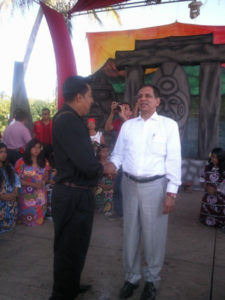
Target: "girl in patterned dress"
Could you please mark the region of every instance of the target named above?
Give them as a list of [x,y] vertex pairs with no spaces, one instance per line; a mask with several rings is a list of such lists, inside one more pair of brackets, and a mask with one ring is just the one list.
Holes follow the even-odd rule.
[[[96,192],[96,205],[97,211],[102,212],[106,216],[110,216],[112,213],[112,209],[113,189],[113,181],[111,176],[109,175],[104,174],[101,179],[98,185]],[[109,158],[109,150],[107,146],[103,144],[101,144],[98,149],[97,154],[97,156],[103,166],[108,163],[109,163],[108,156]]]
[[46,187],[46,183],[48,180],[50,167],[48,162],[44,158],[40,141],[36,139],[32,139],[27,145],[24,154],[24,158],[20,158],[16,163],[15,167],[16,171],[19,175],[21,181],[22,187],[19,199],[19,217],[22,223],[28,226],[40,225],[44,222],[44,218],[46,213],[47,195]]
[[212,150],[209,162],[202,173],[200,180],[201,184],[205,188],[205,193],[202,200],[200,214],[200,222],[208,226],[223,227],[225,226],[225,197],[224,193],[221,188],[225,181],[225,151],[220,148],[216,148]]
[[17,202],[16,200],[18,192],[17,190],[21,187],[20,181],[18,176],[15,172],[13,167],[9,163],[7,159],[7,149],[5,144],[0,143],[0,233],[9,231],[13,229],[15,225],[17,217]]

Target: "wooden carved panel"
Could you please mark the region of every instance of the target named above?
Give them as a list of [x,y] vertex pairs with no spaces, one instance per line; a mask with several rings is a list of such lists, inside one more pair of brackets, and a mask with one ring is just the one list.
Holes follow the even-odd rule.
[[90,75],[92,91],[94,100],[94,102],[89,113],[88,117],[93,117],[96,119],[97,125],[96,123],[98,129],[104,129],[105,123],[110,113],[111,106],[111,102],[116,100],[116,95],[111,84],[108,82],[107,77],[103,72],[99,71],[91,76]]
[[124,98],[124,102],[126,102],[130,103],[132,108],[135,106],[136,101],[136,97],[137,93],[140,88],[144,83],[144,68],[140,67],[136,66],[138,67],[130,68],[125,68],[126,72],[126,88]]
[[184,131],[189,112],[190,98],[189,84],[188,83],[187,77],[183,69],[175,62],[169,62],[161,65],[154,75],[152,83],[159,88],[161,96],[161,103],[157,111],[160,114],[171,118],[178,122],[181,139],[183,138]]
[[200,159],[204,159],[208,158],[208,154],[214,147],[218,147],[219,133],[219,119],[221,103],[221,67],[219,63],[212,63],[206,62],[201,64],[200,71],[200,103],[199,126],[199,136],[198,145],[199,155]]

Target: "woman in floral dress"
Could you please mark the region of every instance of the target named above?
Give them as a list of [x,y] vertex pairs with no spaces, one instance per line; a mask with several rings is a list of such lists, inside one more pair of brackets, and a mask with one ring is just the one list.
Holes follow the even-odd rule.
[[220,148],[216,148],[212,150],[210,159],[208,164],[205,168],[201,176],[200,181],[205,190],[205,193],[202,200],[200,214],[200,222],[208,226],[223,227],[225,226],[225,195],[222,187],[225,183],[225,151]]
[[15,172],[13,167],[9,163],[7,159],[7,149],[5,144],[0,143],[0,233],[9,231],[13,229],[15,225],[17,217],[17,198],[18,190],[21,186],[20,181],[18,176]]
[[16,163],[15,167],[16,171],[19,175],[21,181],[22,187],[19,199],[19,218],[24,225],[30,226],[41,225],[44,221],[46,211],[47,197],[47,193],[45,185],[48,180],[49,172],[50,169],[49,164],[45,159],[43,154],[41,145],[40,141],[36,139],[32,139],[27,145],[24,154],[24,158],[20,158]]

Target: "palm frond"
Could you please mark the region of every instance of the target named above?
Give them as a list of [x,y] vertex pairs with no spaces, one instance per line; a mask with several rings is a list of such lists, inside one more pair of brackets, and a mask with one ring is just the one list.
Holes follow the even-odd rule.
[[0,11],[4,9],[6,11],[10,11],[12,15],[16,9],[17,11],[18,9],[23,13],[32,6],[32,5],[34,1],[32,0],[2,0],[1,4],[0,5]]
[[98,16],[95,10],[91,10],[92,12],[92,14],[95,20],[101,25],[103,25],[102,21],[101,20]]
[[[121,26],[121,22],[120,17],[118,13],[114,8],[110,6],[110,7],[107,8],[107,13],[109,13],[110,17],[111,17],[116,20],[116,22],[120,24]],[[101,25],[104,25],[102,21],[96,11],[97,10],[90,10],[89,12],[89,16],[95,20]]]
[[69,16],[64,16],[64,17],[68,31],[71,38],[72,38],[73,34],[72,35],[73,28],[72,23],[70,18],[67,17]]
[[109,7],[110,16],[116,20],[119,25],[123,24],[121,22],[121,21],[120,17],[118,13],[113,7]]

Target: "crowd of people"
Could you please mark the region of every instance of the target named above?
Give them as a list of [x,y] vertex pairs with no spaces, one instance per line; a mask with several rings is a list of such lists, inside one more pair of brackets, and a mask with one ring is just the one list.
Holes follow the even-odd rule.
[[[156,110],[160,103],[160,92],[154,85],[144,85],[138,90],[137,103],[133,111],[129,103],[112,102],[110,113],[103,130],[96,129],[96,120],[92,117],[84,121],[93,102],[91,87],[87,79],[77,76],[71,76],[64,82],[63,89],[64,105],[51,121],[49,108],[42,109],[42,119],[34,123],[32,133],[26,128],[27,115],[22,109],[15,112],[15,118],[4,131],[0,145],[0,233],[12,230],[18,223],[30,226],[42,225],[46,218],[54,220],[54,283],[50,300],[66,299],[72,300],[80,293],[87,291],[91,286],[80,285],[80,278],[89,245],[94,215],[95,211],[104,214],[107,220],[113,220],[118,217],[123,217],[124,239],[124,259],[125,281],[119,293],[119,299],[130,298],[138,286],[141,278],[141,260],[140,241],[143,237],[145,265],[144,270],[145,284],[140,300],[154,300],[160,281],[160,272],[164,262],[168,219],[168,215],[175,207],[176,197],[181,181],[181,151],[178,124],[171,119],[157,114]],[[225,231],[225,151],[219,147],[211,151],[209,161],[202,173],[200,180],[205,192],[201,203],[200,222],[208,226],[219,226]],[[103,135],[108,132],[115,132],[116,140],[112,152]]]
[[[54,182],[53,175],[55,174],[54,161],[54,157],[52,145],[52,121],[50,117],[50,111],[47,107],[42,109],[42,119],[35,122],[31,133],[26,125],[27,119],[27,115],[25,111],[18,109],[14,112],[14,117],[9,123],[1,139],[4,143],[1,144],[1,150],[4,154],[7,170],[2,169],[3,177],[7,176],[7,183],[10,170],[16,176],[12,177],[17,180],[13,183],[10,176],[11,184],[16,184],[18,196],[15,192],[14,203],[14,209],[11,202],[6,203],[3,193],[0,201],[4,199],[4,203],[1,203],[1,225],[8,220],[7,205],[11,204],[11,215],[14,221],[11,222],[11,226],[7,226],[8,230],[13,228],[17,222],[32,226],[43,223],[45,216],[51,219],[51,195]],[[96,131],[96,120],[90,117],[87,121],[87,125],[90,135],[91,140],[95,148],[95,152],[101,162],[102,153],[107,150],[100,151],[100,148],[107,148],[103,132],[101,131]],[[108,206],[107,213],[112,212],[113,178],[107,179],[111,182],[110,191],[108,186],[105,191],[105,186],[102,182],[106,180],[103,177],[96,193],[96,209],[106,212],[106,209],[98,206],[106,201],[99,198],[108,199]],[[116,123],[120,122],[123,118],[118,116]],[[1,232],[6,230],[5,224],[4,228],[0,228]],[[101,187],[101,195],[98,193]],[[118,131],[121,126],[117,126]],[[117,103],[112,104],[116,107]]]
[[[13,120],[10,121],[1,138],[2,142],[0,145],[1,165],[1,173],[0,224],[0,232],[8,231],[14,228],[16,224],[23,224],[29,226],[42,225],[45,218],[52,219],[51,210],[51,196],[54,183],[54,176],[56,172],[54,164],[54,156],[52,144],[52,120],[50,116],[50,110],[47,108],[42,108],[42,119],[35,122],[31,133],[26,125],[27,119],[27,115],[25,111],[18,109],[15,111]],[[114,186],[114,182],[118,182],[112,176],[104,175],[99,180],[95,193],[96,211],[104,213],[108,217],[112,217],[115,211],[113,198],[120,209],[118,216],[122,216],[122,203],[120,181]],[[87,121],[87,126],[96,156],[102,165],[109,161],[109,149],[105,142],[104,131],[96,131],[96,120],[90,117]],[[107,121],[105,131],[115,131],[117,137],[123,122],[131,117],[132,113],[130,106],[125,103],[120,105],[116,102],[112,102],[111,112]],[[114,193],[115,189],[119,190],[119,197],[113,197]]]
[[5,130],[2,137],[2,142],[0,145],[0,182],[0,232],[5,232],[13,229],[16,224],[23,224],[29,226],[41,225],[46,217],[51,217],[50,213],[51,209],[50,205],[52,188],[53,184],[52,172],[54,172],[54,161],[52,143],[52,121],[50,118],[50,112],[48,108],[42,109],[42,119],[34,123],[33,132],[30,132],[26,125],[27,119],[27,113],[19,109],[15,113],[13,119]]

